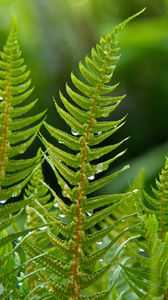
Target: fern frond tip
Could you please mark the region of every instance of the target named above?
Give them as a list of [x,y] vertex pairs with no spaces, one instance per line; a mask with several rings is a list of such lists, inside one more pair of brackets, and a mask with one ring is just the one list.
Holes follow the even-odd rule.
[[11,28],[9,34],[8,39],[9,41],[12,37],[13,40],[13,38],[17,38],[18,32],[18,21],[16,16],[14,16],[12,22]]
[[16,16],[14,16],[12,22],[12,26],[18,26],[18,21]]
[[146,7],[143,8],[143,9],[129,17],[121,23],[115,27],[112,33],[113,36],[114,34],[114,36],[118,34],[127,24],[135,18],[139,16],[141,14],[146,10]]

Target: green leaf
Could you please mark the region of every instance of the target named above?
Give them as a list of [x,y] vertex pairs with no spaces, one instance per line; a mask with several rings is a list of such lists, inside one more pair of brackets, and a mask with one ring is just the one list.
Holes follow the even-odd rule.
[[44,123],[45,126],[47,130],[48,130],[51,135],[52,136],[58,140],[58,142],[60,142],[62,143],[71,149],[76,150],[80,149],[81,146],[80,139],[73,137],[70,135],[58,129],[56,129],[50,125],[46,123]]
[[[16,21],[15,23],[14,21],[3,51],[0,55],[0,72],[1,76],[0,85],[0,94],[1,98],[0,113],[0,155],[1,159],[0,164],[0,198],[7,200],[11,197],[20,193],[21,189],[16,186],[11,187],[11,185],[17,185],[19,181],[23,189],[27,181],[26,177],[28,177],[30,173],[30,164],[31,166],[31,172],[35,165],[36,161],[31,160],[29,165],[25,160],[25,164],[23,167],[23,157],[20,164],[18,158],[18,166],[14,161],[17,156],[24,153],[34,140],[39,129],[42,123],[40,120],[44,115],[45,112],[40,113],[30,117],[23,117],[23,115],[32,109],[36,102],[37,101],[30,102],[29,97],[32,93],[33,89],[31,86],[30,71],[26,70],[26,66],[24,65],[24,61],[21,57],[20,47],[18,42]],[[29,101],[24,105],[23,101]],[[10,162],[11,158],[13,158],[11,164]]]
[[110,175],[106,176],[103,178],[97,180],[92,183],[89,183],[89,181],[84,189],[86,194],[89,194],[101,188],[107,184],[121,174],[121,173],[129,168],[129,165],[126,166],[120,170]]

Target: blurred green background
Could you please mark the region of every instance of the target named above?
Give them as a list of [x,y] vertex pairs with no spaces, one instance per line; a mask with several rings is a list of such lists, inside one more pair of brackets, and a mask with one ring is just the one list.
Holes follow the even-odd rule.
[[[1,49],[8,33],[13,16],[17,17],[19,24],[19,34],[25,60],[31,72],[32,81],[35,86],[34,98],[38,97],[39,101],[36,110],[48,108],[48,122],[60,128],[64,126],[55,111],[52,96],[59,102],[58,89],[64,90],[66,81],[70,82],[69,75],[71,70],[78,74],[78,62],[89,52],[91,47],[99,40],[100,36],[110,32],[115,25],[134,13],[146,6],[146,11],[139,17],[130,23],[119,36],[122,55],[116,70],[113,82],[121,82],[117,91],[118,95],[126,93],[127,97],[111,117],[116,119],[128,113],[126,125],[108,142],[115,143],[121,138],[132,136],[127,143],[128,151],[121,160],[119,164],[131,163],[131,169],[116,183],[107,187],[110,191],[124,188],[127,183],[131,181],[141,167],[149,168],[146,177],[149,184],[163,165],[165,156],[168,151],[168,0],[63,0],[0,0],[0,33]],[[35,151],[39,143],[31,149]]]

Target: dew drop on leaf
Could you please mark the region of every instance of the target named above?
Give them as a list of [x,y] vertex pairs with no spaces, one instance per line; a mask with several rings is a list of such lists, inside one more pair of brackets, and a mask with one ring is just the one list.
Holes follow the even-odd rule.
[[16,191],[12,193],[11,197],[16,197],[18,194],[18,192]]
[[140,248],[138,252],[141,254],[144,254],[145,253],[144,249],[142,249]]
[[96,167],[96,173],[99,173],[103,171],[103,163],[99,163]]
[[65,215],[63,214],[58,215],[61,217],[59,218],[65,218]]
[[43,284],[39,287],[44,288],[44,284]]
[[100,131],[96,134],[99,135],[103,134],[102,133],[102,131]]
[[102,245],[104,243],[101,241],[96,242],[97,245]]
[[86,212],[88,216],[92,216],[92,213],[90,212]]
[[4,200],[0,200],[0,204],[3,204],[7,201]]
[[24,284],[21,282],[20,282],[18,283],[18,287],[20,287]]
[[75,130],[71,130],[72,135],[74,136],[78,136],[79,134],[80,133],[73,131]]
[[3,99],[3,98],[4,97],[0,96],[0,101],[4,100]]
[[49,228],[46,226],[44,226],[42,227],[37,230],[42,231],[43,231]]
[[88,177],[88,180],[94,180],[95,176],[93,175],[92,175]]

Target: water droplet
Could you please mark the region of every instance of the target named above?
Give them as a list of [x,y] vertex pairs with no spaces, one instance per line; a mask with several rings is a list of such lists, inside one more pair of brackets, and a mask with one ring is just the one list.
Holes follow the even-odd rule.
[[101,241],[95,243],[98,245],[102,245],[104,243]]
[[7,201],[4,200],[0,200],[0,204],[3,204]]
[[0,96],[0,101],[4,100],[3,99],[3,98],[4,97]]
[[12,193],[11,197],[16,197],[18,194],[18,192],[16,191]]
[[19,243],[22,239],[22,236],[21,236],[19,237],[18,237],[17,241],[19,241]]
[[20,287],[24,284],[21,282],[20,282],[18,283],[18,287]]
[[58,143],[60,144],[64,143],[60,140],[58,140]]
[[78,136],[80,134],[77,132],[75,132],[72,128],[71,132],[73,136]]
[[95,176],[93,175],[92,175],[88,177],[88,180],[94,180]]
[[46,226],[44,226],[42,227],[37,230],[42,231],[43,231],[49,228]]
[[99,262],[102,263],[103,261],[103,259],[100,259]]
[[102,133],[102,131],[100,131],[96,134],[99,135],[103,134]]
[[57,208],[58,207],[59,207],[58,203],[55,203],[53,206]]
[[99,173],[103,171],[103,163],[99,163],[96,167],[96,173]]
[[145,293],[143,289],[139,289],[140,292],[144,295],[145,295]]
[[133,192],[133,193],[137,193],[138,191],[138,189],[134,189]]
[[92,216],[92,213],[90,212],[86,212],[88,216]]
[[144,249],[141,249],[140,247],[139,252],[140,254],[144,254],[145,253]]
[[59,218],[65,218],[65,215],[63,214],[58,215],[61,217]]

